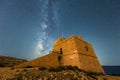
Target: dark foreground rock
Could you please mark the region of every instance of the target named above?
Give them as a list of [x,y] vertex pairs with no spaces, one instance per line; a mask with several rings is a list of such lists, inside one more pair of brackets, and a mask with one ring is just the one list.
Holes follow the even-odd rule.
[[61,71],[57,70],[55,71],[54,69],[50,70],[51,69],[47,69],[33,68],[23,68],[19,69],[15,69],[11,70],[12,69],[5,70],[9,72],[0,73],[1,74],[0,76],[0,80],[120,80],[120,77],[116,78],[114,78],[110,76],[102,75],[100,73],[100,75],[87,72],[76,70],[59,70]]
[[[36,70],[28,70],[30,71],[25,70],[21,72],[13,79],[10,80],[12,80],[16,79],[17,80],[98,80],[99,78],[99,76],[93,75],[87,75],[86,73],[77,71],[68,70],[57,72],[50,72],[46,70],[42,71]],[[105,78],[101,78],[100,80],[107,80]]]

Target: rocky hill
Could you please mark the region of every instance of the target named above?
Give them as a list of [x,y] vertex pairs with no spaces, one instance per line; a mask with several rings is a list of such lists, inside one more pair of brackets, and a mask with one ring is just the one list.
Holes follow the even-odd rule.
[[0,68],[0,80],[120,80],[120,77],[118,76],[112,76],[103,74],[90,72],[88,70],[88,72],[81,70],[80,70],[75,67],[69,67],[71,66],[66,67],[50,68],[40,67],[42,68],[38,67],[34,68],[30,68],[30,66],[27,66],[27,68],[12,69],[10,68]]
[[0,56],[0,67],[10,67],[23,63],[28,61],[24,59],[22,59],[12,57],[4,56]]

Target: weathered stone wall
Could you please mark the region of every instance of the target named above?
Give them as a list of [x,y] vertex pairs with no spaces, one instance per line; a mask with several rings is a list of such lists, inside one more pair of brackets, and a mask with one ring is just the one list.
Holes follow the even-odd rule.
[[99,63],[99,62],[96,57],[86,56],[88,55],[79,54],[80,68],[87,71],[99,72],[104,73],[104,72],[100,64]]
[[63,39],[61,38],[56,41],[54,45],[53,50],[59,50],[61,47],[63,50],[63,65],[69,65],[78,66],[78,67],[87,71],[101,72],[104,73],[104,72],[96,56],[91,44],[86,42],[87,41],[85,41],[80,37],[74,36],[74,35],[66,39]]
[[78,38],[80,37],[74,37],[74,40],[76,45],[77,51],[79,57],[80,67],[79,65],[80,68],[85,70],[88,71],[100,72],[104,73],[104,72],[97,58],[97,56],[96,56],[91,44],[86,42],[87,41],[85,41],[81,39]]
[[63,52],[62,57],[62,61],[64,62],[62,62],[64,66],[69,65],[75,66],[79,66],[79,64],[78,53],[77,55],[75,51],[77,50],[76,45],[74,39],[74,37],[72,37],[65,39],[61,39],[61,38],[56,41],[55,42],[54,46],[53,47],[53,51],[56,50],[54,51],[59,51],[61,47]]
[[81,53],[86,54],[91,56],[95,56],[96,57],[95,53],[90,43],[87,43],[87,42],[83,40],[78,38],[79,37],[74,37],[75,45],[77,49],[78,52]]
[[17,66],[15,66],[16,68],[29,66],[38,67],[49,67],[56,66],[60,66],[60,64],[58,60],[58,56],[61,54],[57,53],[54,52],[54,53],[49,54],[45,56],[41,57],[31,61],[21,64]]

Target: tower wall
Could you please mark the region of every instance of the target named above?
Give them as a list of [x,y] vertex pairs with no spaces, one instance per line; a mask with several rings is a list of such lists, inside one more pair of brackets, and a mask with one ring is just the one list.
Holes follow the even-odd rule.
[[59,56],[61,55],[57,52],[53,52],[49,54],[39,58],[33,60],[19,65],[15,66],[17,68],[29,66],[38,67],[55,67],[60,66],[60,62],[58,60],[58,56]]
[[74,39],[75,38],[71,37],[66,39],[61,39],[61,38],[56,41],[55,42],[54,46],[53,47],[53,51],[59,51],[61,47],[63,52],[62,57],[62,65],[67,66],[65,65],[79,66],[80,65],[79,60],[78,53],[77,55],[75,51],[77,50]]
[[100,72],[104,73],[104,72],[97,58],[97,56],[96,56],[92,46],[90,43],[88,43],[85,41],[77,37],[75,38],[74,39],[76,46],[79,59],[80,65],[79,67],[82,69],[87,71]]

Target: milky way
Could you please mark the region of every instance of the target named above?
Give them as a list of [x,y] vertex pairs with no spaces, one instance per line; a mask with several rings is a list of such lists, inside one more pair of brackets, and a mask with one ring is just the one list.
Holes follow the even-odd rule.
[[44,3],[42,5],[42,9],[41,14],[42,22],[40,22],[40,26],[41,28],[39,37],[38,42],[36,49],[36,52],[39,56],[39,54],[42,55],[48,53],[51,49],[51,47],[53,43],[53,39],[52,36],[51,38],[52,34],[56,28],[56,20],[55,13],[57,13],[55,9],[55,4],[56,0],[42,0],[39,2]]

